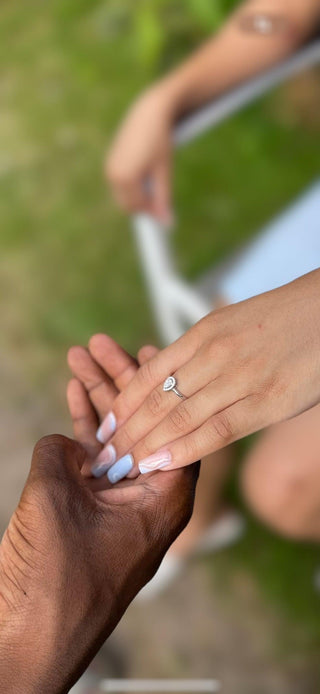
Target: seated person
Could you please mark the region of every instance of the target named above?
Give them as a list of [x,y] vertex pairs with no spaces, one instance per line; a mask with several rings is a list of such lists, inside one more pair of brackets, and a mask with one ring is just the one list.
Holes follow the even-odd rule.
[[[106,161],[106,172],[116,203],[128,213],[143,212],[150,213],[165,225],[170,224],[173,217],[172,187],[173,133],[176,123],[200,106],[269,69],[294,53],[319,32],[320,0],[244,0],[235,4],[234,10],[214,35],[193,54],[139,95],[126,114],[115,137]],[[263,436],[244,473],[245,492],[259,513],[284,532],[320,535],[320,529],[305,527],[295,510],[302,503],[294,498],[299,492],[296,476],[305,478],[306,470],[312,486],[320,475],[317,451],[318,408],[290,423],[280,426]],[[295,207],[287,222],[283,221],[268,231],[265,238],[252,246],[219,289],[221,305],[235,303],[288,282],[319,267],[318,217],[319,186],[300,204],[301,214]],[[230,446],[217,446],[215,441],[204,450],[197,450],[197,457],[210,453],[201,470],[194,513],[191,522],[175,543],[148,591],[149,596],[162,589],[181,571],[186,559],[200,551],[213,551],[238,539],[243,531],[243,520],[236,512],[226,507],[223,496],[226,478],[232,464],[233,452]],[[202,428],[199,439],[211,439],[214,426],[225,439],[235,430],[245,421],[249,425],[245,433],[257,430],[262,424],[253,424],[253,417],[244,407],[237,406]],[[230,383],[249,361],[246,353],[241,364],[235,364],[233,355],[223,371],[229,375],[219,396],[222,406]],[[183,418],[194,421],[195,415],[189,399],[188,408],[170,412],[171,423],[182,440]],[[183,367],[182,393],[191,395],[204,386],[200,378],[196,388],[193,375],[187,368],[187,360]],[[266,337],[266,345],[271,355],[278,343],[278,334]],[[277,421],[277,404],[274,400],[270,409],[272,416],[264,423],[265,427]],[[161,441],[161,454],[158,464],[163,467],[162,448],[172,455],[169,438]],[[256,353],[259,375],[263,372],[261,364],[264,344]],[[207,354],[207,362],[217,363],[216,348]],[[231,324],[239,318],[233,311],[228,338],[230,347],[230,334],[237,339]],[[269,385],[275,385],[282,366],[278,364]],[[298,438],[302,450],[299,464],[294,443]],[[188,451],[199,445],[195,437],[188,440]],[[176,365],[169,361],[167,375],[175,373]],[[238,394],[233,391],[228,406],[237,402]],[[310,398],[309,406],[320,401],[318,393]],[[207,403],[204,399],[197,407],[198,412],[204,411]],[[299,414],[303,408],[300,403],[289,415]],[[260,383],[254,396],[257,401],[263,388]],[[180,348],[181,354],[186,354],[188,347],[186,341]],[[216,397],[216,385],[212,382],[212,402]],[[152,448],[148,465],[156,462]],[[288,332],[290,326],[279,327],[278,333]],[[262,403],[263,416],[268,408],[264,397]],[[298,383],[296,366],[290,370]],[[203,368],[199,362],[195,366],[199,374]],[[216,334],[216,325],[212,322],[212,336]],[[191,389],[189,394],[186,390],[188,378]],[[265,494],[262,479],[270,492]],[[279,416],[284,419],[287,413],[283,410]],[[314,219],[310,225],[310,208]],[[214,169],[215,161],[213,148],[212,163]],[[287,354],[282,362],[290,362]],[[257,305],[257,314],[264,310]],[[258,383],[258,373],[252,379]],[[133,428],[139,428],[136,419]],[[260,411],[255,405],[252,412]],[[217,376],[213,366],[213,379]],[[268,454],[268,467],[264,462]],[[312,321],[318,322],[318,314]],[[249,341],[256,342],[253,335]]]

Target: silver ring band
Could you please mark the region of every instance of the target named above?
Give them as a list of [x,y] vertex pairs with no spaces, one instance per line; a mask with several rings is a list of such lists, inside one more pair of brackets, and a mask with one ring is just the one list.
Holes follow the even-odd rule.
[[166,392],[173,391],[179,398],[183,399],[186,397],[178,390],[177,385],[177,381],[175,377],[173,376],[169,376],[165,381],[163,385],[163,391]]

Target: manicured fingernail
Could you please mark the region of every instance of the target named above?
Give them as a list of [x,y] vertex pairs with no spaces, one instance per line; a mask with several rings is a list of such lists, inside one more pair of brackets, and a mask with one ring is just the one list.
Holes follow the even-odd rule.
[[95,462],[91,468],[91,472],[94,477],[99,478],[103,476],[111,466],[115,463],[116,459],[116,451],[113,445],[109,444],[101,451]]
[[146,458],[141,460],[138,465],[141,474],[145,474],[150,472],[154,470],[163,468],[169,465],[172,461],[172,457],[169,451],[163,450],[165,451],[159,451],[150,456]]
[[103,444],[107,443],[107,442],[115,431],[116,429],[116,418],[113,412],[109,412],[101,424],[96,433],[96,437],[99,442]]
[[133,459],[132,455],[128,454],[121,458],[108,470],[107,475],[108,478],[111,483],[114,484],[122,479],[129,473],[133,466]]

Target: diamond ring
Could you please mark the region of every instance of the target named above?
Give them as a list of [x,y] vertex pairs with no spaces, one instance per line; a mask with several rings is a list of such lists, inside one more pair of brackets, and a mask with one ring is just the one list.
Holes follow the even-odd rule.
[[180,398],[183,399],[186,397],[178,390],[177,385],[177,381],[175,377],[173,376],[169,376],[165,381],[163,385],[163,391],[167,392],[172,391]]

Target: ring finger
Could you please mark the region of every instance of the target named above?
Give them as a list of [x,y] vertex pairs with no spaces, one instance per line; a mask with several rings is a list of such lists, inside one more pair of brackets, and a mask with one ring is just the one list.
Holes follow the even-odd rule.
[[[131,456],[132,469],[129,473],[129,477],[137,475],[137,465],[140,460],[151,456],[158,450],[177,438],[189,434],[203,424],[209,417],[244,397],[245,393],[243,380],[240,374],[238,378],[223,376],[217,376],[209,381],[204,372],[199,382],[205,386],[196,391],[196,383],[191,384],[196,392],[189,397],[177,402],[178,398],[176,393],[159,392],[157,388],[146,401],[142,407],[117,433],[112,439],[112,443],[116,451],[118,460],[122,460],[126,453],[130,452]],[[186,369],[177,371],[177,383],[183,382],[178,375]],[[188,368],[192,372],[192,361]],[[188,396],[188,390],[184,392]],[[122,435],[125,429],[126,434]],[[160,417],[156,416],[160,413]]]

